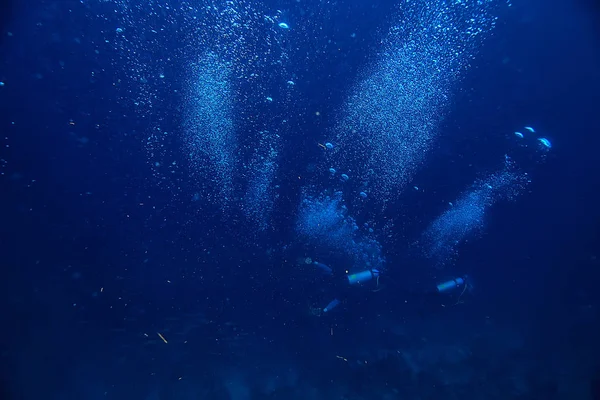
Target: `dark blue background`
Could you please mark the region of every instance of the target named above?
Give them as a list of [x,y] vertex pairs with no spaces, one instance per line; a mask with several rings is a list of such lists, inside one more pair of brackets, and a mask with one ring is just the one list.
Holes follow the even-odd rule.
[[[301,183],[293,178],[318,156],[313,144],[333,121],[335,108],[343,102],[344,91],[371,55],[394,3],[349,2],[332,5],[335,18],[311,45],[324,50],[323,56],[298,61],[300,108],[293,122],[298,133],[286,152],[277,179],[284,189],[273,219],[278,222],[250,248],[228,228],[222,228],[209,205],[205,205],[202,227],[193,223],[197,205],[173,200],[173,192],[155,184],[143,145],[150,122],[116,100],[121,94],[113,83],[120,73],[115,71],[99,31],[115,28],[89,17],[89,9],[74,1],[38,1],[4,13],[0,63],[0,96],[1,158],[8,162],[0,171],[2,280],[0,284],[3,374],[7,389],[18,398],[31,398],[26,385],[39,382],[41,393],[78,392],[69,385],[72,368],[87,359],[101,377],[111,368],[123,372],[110,382],[119,394],[143,398],[135,386],[174,383],[204,353],[201,369],[210,377],[215,365],[235,364],[236,356],[213,340],[198,341],[191,350],[137,352],[142,331],[154,335],[171,316],[185,322],[185,313],[203,313],[212,323],[206,326],[206,338],[235,336],[228,321],[251,335],[247,341],[250,357],[266,353],[305,364],[308,371],[318,362],[327,369],[327,357],[365,341],[384,341],[375,309],[397,318],[421,312],[403,305],[404,294],[393,288],[377,294],[358,293],[355,304],[328,322],[306,316],[304,298],[310,279],[285,272],[279,265],[287,261],[279,248],[290,240]],[[445,274],[468,273],[476,277],[477,287],[471,302],[440,317],[456,330],[486,316],[516,326],[527,338],[523,359],[543,358],[549,352],[572,355],[571,373],[588,382],[598,364],[599,242],[599,132],[596,112],[600,103],[600,50],[594,4],[535,1],[515,5],[501,16],[499,25],[484,45],[457,92],[438,145],[427,165],[414,179],[436,189],[418,198],[407,193],[387,213],[401,213],[412,223],[398,230],[398,245],[384,250],[393,269],[388,285],[432,278],[437,274],[406,255],[409,243],[443,210],[443,201],[452,201],[482,171],[493,170],[506,150],[506,135],[521,126],[532,125],[552,139],[554,146],[543,165],[530,164],[532,183],[517,202],[500,204],[490,213],[484,237],[462,246],[456,265]],[[166,130],[177,131],[180,121],[178,98],[165,95],[158,116]],[[385,366],[358,376],[335,371],[327,378],[382,384],[376,377],[394,369]],[[294,20],[294,2],[271,7],[289,10],[289,19]],[[323,119],[309,118],[315,109],[321,110]],[[333,326],[341,332],[333,340],[328,331]],[[129,360],[115,368],[114,361],[122,356]],[[86,37],[84,44],[74,44],[72,37]],[[326,46],[329,38],[336,39],[336,48]],[[272,258],[264,254],[267,248],[276,249]],[[181,199],[191,198],[184,187]],[[359,40],[348,39],[355,31]],[[76,139],[87,136],[88,144]]]

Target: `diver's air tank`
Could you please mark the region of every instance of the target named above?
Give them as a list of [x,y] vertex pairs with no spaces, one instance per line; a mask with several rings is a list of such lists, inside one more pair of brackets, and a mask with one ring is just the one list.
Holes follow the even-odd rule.
[[338,299],[334,299],[323,309],[323,313],[326,313],[330,311],[336,307],[340,304],[340,301]]
[[454,279],[441,283],[436,286],[437,290],[439,293],[443,293],[448,292],[461,287],[466,284],[465,279],[461,277],[459,277]]
[[348,275],[347,278],[350,285],[358,284],[371,280],[371,279],[379,277],[380,273],[378,269],[373,269],[371,270],[367,270]]

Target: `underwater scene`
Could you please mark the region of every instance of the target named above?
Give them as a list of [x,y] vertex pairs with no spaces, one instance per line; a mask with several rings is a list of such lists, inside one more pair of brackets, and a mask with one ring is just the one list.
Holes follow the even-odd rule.
[[553,400],[600,400],[600,9],[592,0],[35,0],[2,2],[0,13],[0,322],[0,400]]

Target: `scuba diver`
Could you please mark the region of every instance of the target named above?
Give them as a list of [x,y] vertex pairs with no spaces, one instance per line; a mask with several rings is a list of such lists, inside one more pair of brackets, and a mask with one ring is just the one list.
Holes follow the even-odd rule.
[[[382,276],[383,270],[379,268],[373,268],[367,269],[353,273],[346,272],[344,274],[334,273],[333,269],[321,262],[307,258],[307,263],[313,266],[319,272],[327,276],[328,282],[330,287],[326,289],[331,299],[325,303],[324,307],[318,307],[310,309],[313,315],[324,315],[330,313],[346,299],[351,291],[358,287],[370,287],[372,292],[380,291],[380,279]],[[415,288],[415,286],[403,292],[407,299],[418,299],[420,303],[429,303],[440,304],[439,299],[446,295],[454,293],[458,295],[454,304],[461,303],[462,298],[466,291],[472,291],[472,284],[470,279],[467,275],[463,275],[446,280],[436,284],[429,284]]]

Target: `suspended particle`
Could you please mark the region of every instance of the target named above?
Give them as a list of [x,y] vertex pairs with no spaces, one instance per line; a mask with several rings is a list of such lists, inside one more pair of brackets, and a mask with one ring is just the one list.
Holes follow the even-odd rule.
[[414,188],[414,190],[418,191],[419,189],[419,187],[417,186],[412,187]]
[[361,198],[362,196],[363,200],[365,198],[367,198],[367,193],[363,191],[362,190],[359,194]]
[[517,136],[518,138],[522,138],[525,136],[520,132],[514,132],[515,136]]
[[524,129],[532,133],[535,133],[535,131],[533,127],[527,126],[525,127],[524,128]]
[[328,142],[326,144],[325,142],[325,147],[329,150],[333,149],[334,147],[334,145],[332,143]]
[[119,27],[117,28],[116,29],[116,33],[122,33],[123,31],[123,29]]
[[274,101],[272,100],[274,99],[270,97],[266,97],[266,100],[270,102]]
[[289,29],[289,25],[283,22],[282,22],[278,24],[279,27],[283,29]]

